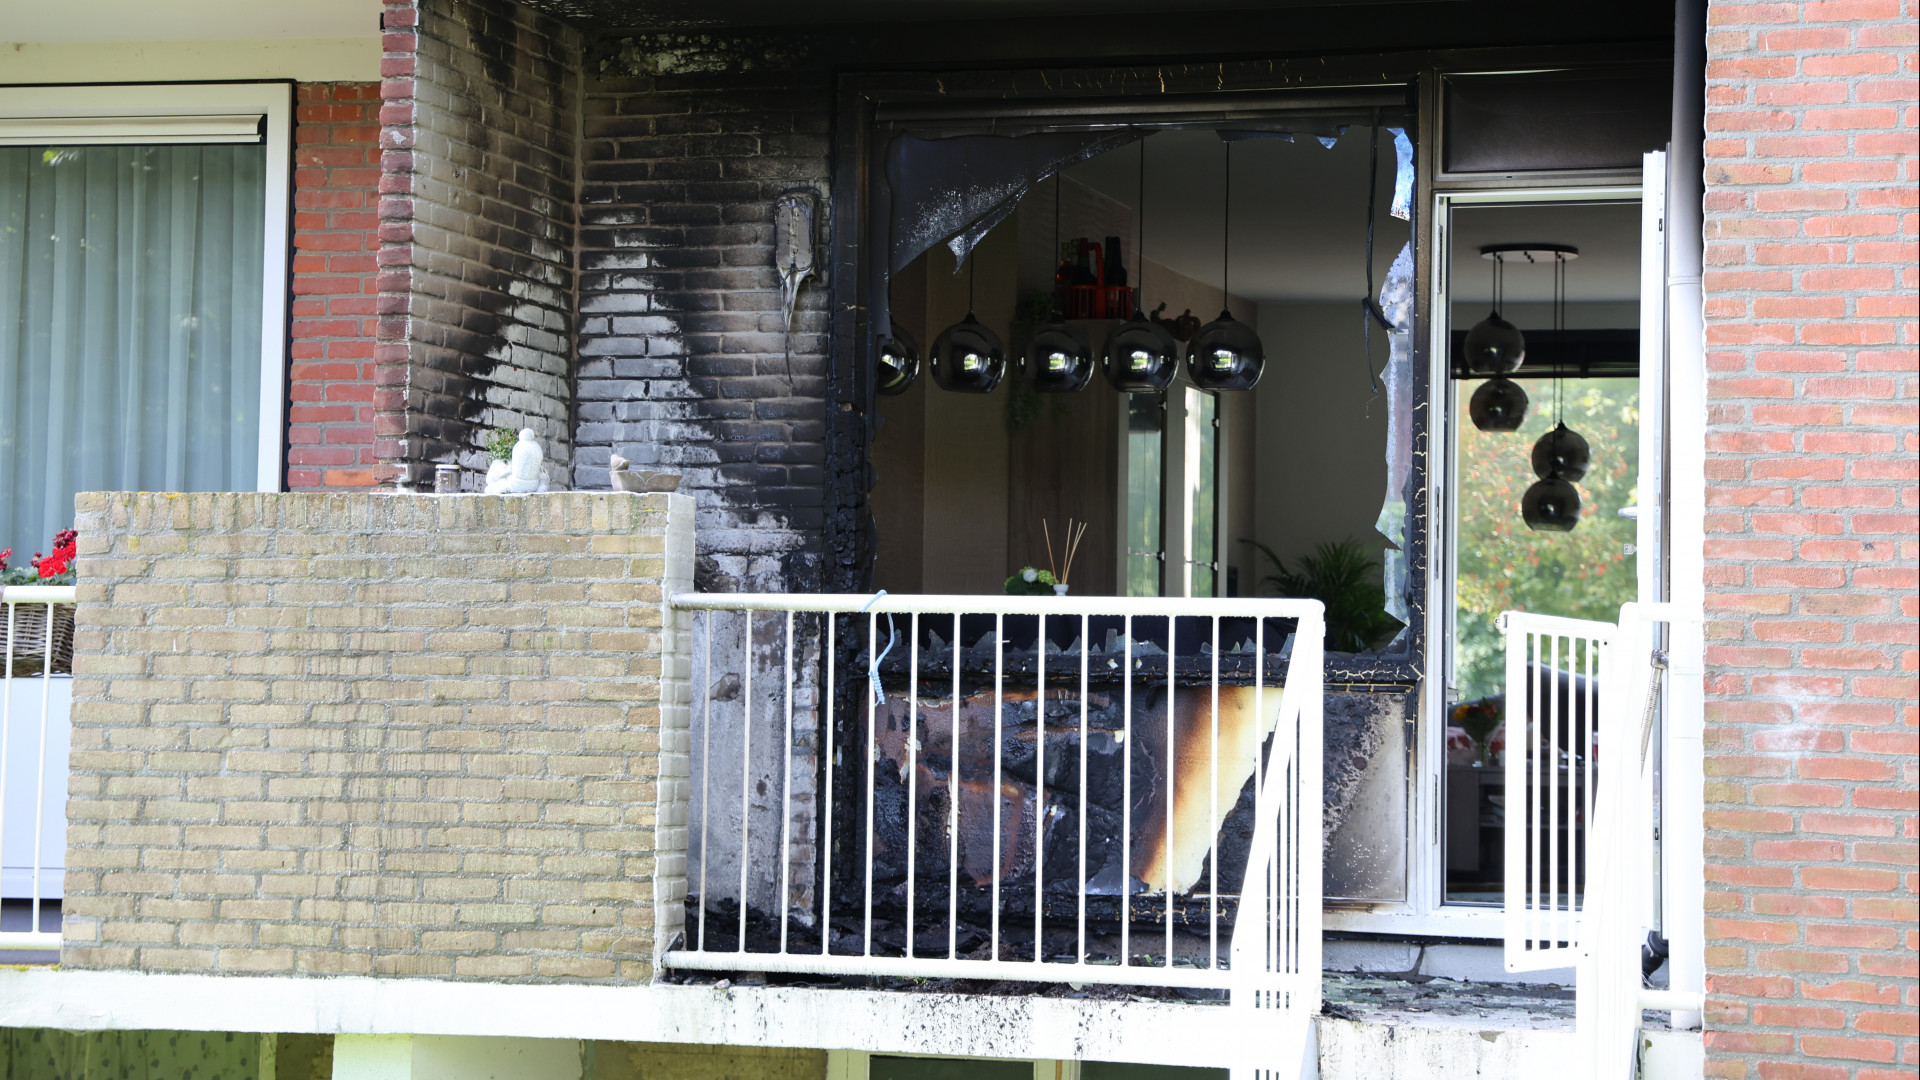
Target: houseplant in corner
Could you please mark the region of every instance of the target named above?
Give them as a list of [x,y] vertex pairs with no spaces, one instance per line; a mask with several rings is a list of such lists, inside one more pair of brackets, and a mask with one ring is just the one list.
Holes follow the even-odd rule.
[[[0,614],[0,656],[5,656],[14,677],[33,677],[49,671],[47,656],[50,647],[52,654],[50,669],[53,674],[70,674],[75,610],[71,604],[9,603]],[[47,586],[72,585],[75,580],[74,562],[77,544],[75,530],[67,529],[56,534],[51,555],[36,552],[28,567],[10,567],[11,549],[0,551],[0,586]],[[49,634],[49,615],[53,623]]]

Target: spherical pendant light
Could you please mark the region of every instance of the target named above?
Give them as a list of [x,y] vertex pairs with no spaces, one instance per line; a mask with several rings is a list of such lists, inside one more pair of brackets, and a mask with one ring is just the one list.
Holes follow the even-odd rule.
[[1005,373],[1006,358],[1004,345],[993,330],[978,322],[971,310],[964,319],[942,331],[933,344],[929,358],[936,383],[945,390],[972,393],[989,393],[996,388]]
[[1020,373],[1030,390],[1045,393],[1063,393],[1080,391],[1088,384],[1095,370],[1095,360],[1091,347],[1056,310],[1053,318],[1036,329],[1020,358]]
[[1129,393],[1158,393],[1164,391],[1174,378],[1179,362],[1179,347],[1166,328],[1149,320],[1137,306],[1134,315],[1108,338],[1103,350],[1102,363],[1107,379],[1119,391]]
[[1469,370],[1475,373],[1492,374],[1505,374],[1517,370],[1525,360],[1525,338],[1519,329],[1499,315],[1497,310],[1470,329],[1465,340],[1465,359]]
[[[1108,380],[1115,389],[1125,393],[1159,393],[1165,391],[1174,379],[1180,360],[1179,346],[1167,329],[1147,316],[1144,302],[1135,302],[1132,316],[1109,336],[1102,350],[1102,366]],[[1145,213],[1145,138],[1139,144],[1139,178],[1135,209],[1137,214],[1136,249],[1140,261],[1135,275],[1136,299],[1144,285]]]
[[1521,507],[1523,519],[1530,529],[1537,531],[1570,532],[1578,523],[1581,513],[1581,500],[1578,492],[1569,481],[1558,479],[1543,479],[1530,486],[1524,494]]
[[1251,328],[1235,320],[1226,308],[1230,297],[1229,285],[1231,221],[1231,141],[1223,141],[1224,178],[1223,183],[1223,209],[1222,276],[1223,310],[1217,319],[1201,327],[1187,343],[1187,373],[1199,387],[1216,390],[1250,390],[1257,382],[1264,367],[1264,349],[1257,334]]
[[1531,462],[1536,475],[1545,480],[1579,481],[1587,473],[1590,462],[1590,450],[1588,442],[1581,436],[1561,423],[1539,438],[1532,450]]
[[1263,347],[1257,334],[1248,326],[1236,320],[1224,309],[1218,318],[1202,327],[1187,345],[1187,372],[1194,383],[1202,388],[1218,390],[1245,390],[1253,388],[1259,379],[1264,365]]
[[889,335],[880,340],[878,348],[878,369],[876,377],[876,393],[889,396],[903,394],[918,377],[921,361],[917,344],[898,322],[891,322]]
[[1484,382],[1473,394],[1469,403],[1470,418],[1477,430],[1493,432],[1510,432],[1518,430],[1525,418],[1529,401],[1527,394],[1517,383],[1501,375]]

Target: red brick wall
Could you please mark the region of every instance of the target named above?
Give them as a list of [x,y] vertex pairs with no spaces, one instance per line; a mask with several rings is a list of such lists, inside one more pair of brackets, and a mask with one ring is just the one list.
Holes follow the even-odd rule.
[[377,295],[374,284],[377,247],[378,123],[379,83],[301,83],[297,89],[289,434],[286,484],[291,491],[363,487],[373,485],[373,351]]
[[1707,693],[1708,1075],[1766,1080],[1881,1080],[1915,1076],[1916,1044],[1916,918],[1916,556],[1916,23],[1912,0],[1712,3],[1708,36],[1705,295],[1708,344]]

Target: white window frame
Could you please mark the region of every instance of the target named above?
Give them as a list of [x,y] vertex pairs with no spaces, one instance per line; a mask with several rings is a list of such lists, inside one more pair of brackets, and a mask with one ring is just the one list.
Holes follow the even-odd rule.
[[1420,712],[1422,722],[1417,725],[1408,857],[1408,899],[1406,903],[1371,905],[1366,910],[1327,911],[1326,929],[1501,941],[1504,932],[1502,907],[1445,902],[1444,834],[1445,826],[1445,727],[1450,661],[1454,549],[1451,495],[1453,430],[1452,380],[1447,366],[1450,342],[1450,283],[1447,279],[1449,217],[1454,206],[1522,203],[1640,201],[1644,195],[1639,183],[1595,184],[1570,187],[1454,189],[1434,194],[1428,226],[1434,268],[1427,297],[1429,320],[1429,385],[1433,388],[1430,469],[1426,495],[1429,529],[1427,584],[1429,626]]
[[0,145],[59,143],[63,145],[194,144],[262,141],[256,131],[263,130],[266,149],[261,311],[261,367],[256,491],[282,491],[285,482],[286,404],[289,337],[289,271],[292,158],[293,84],[285,81],[251,83],[0,87]]

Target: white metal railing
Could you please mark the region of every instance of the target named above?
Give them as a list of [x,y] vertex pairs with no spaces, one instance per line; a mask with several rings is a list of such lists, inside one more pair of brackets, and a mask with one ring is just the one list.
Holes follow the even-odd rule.
[[1596,738],[1603,680],[1611,675],[1614,624],[1509,611],[1498,618],[1506,637],[1504,856],[1505,966],[1515,972],[1573,966],[1575,959],[1600,747]]
[[61,659],[71,653],[71,613],[76,600],[74,586],[6,586],[0,593],[0,724],[0,903],[5,922],[0,928],[0,949],[57,950],[61,944],[57,912],[42,902],[61,898],[63,887],[71,688]]
[[[1656,990],[1643,985],[1641,954],[1648,933],[1656,924],[1654,869],[1657,853],[1653,769],[1656,704],[1667,659],[1658,647],[1657,625],[1682,618],[1671,605],[1627,603],[1616,624],[1508,612],[1500,617],[1507,645],[1506,945],[1508,968],[1515,971],[1572,965],[1576,973],[1576,1037],[1582,1051],[1569,1062],[1577,1075],[1608,1078],[1631,1075],[1644,1010],[1699,1011],[1704,997],[1697,989]],[[1667,768],[1698,769],[1702,763],[1669,758]]]
[[1221,989],[1236,1003],[1310,1015],[1319,1008],[1321,912],[1322,605],[1304,600],[881,595],[680,594],[672,604],[693,614],[688,928],[662,962],[683,970],[1014,980]]

